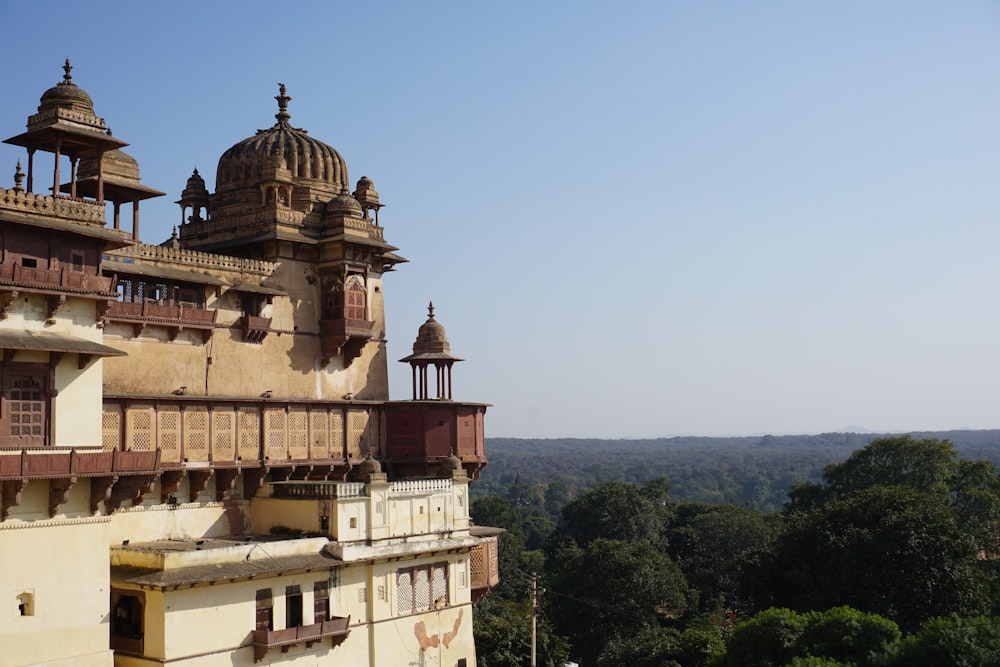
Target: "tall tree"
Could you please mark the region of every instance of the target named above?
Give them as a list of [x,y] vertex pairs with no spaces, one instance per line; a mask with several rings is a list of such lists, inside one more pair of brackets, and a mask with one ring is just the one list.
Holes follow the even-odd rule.
[[908,630],[915,629],[930,616],[950,613],[973,614],[989,611],[996,572],[993,559],[982,559],[997,532],[1000,503],[995,470],[988,464],[961,462],[949,441],[918,440],[905,436],[876,440],[844,462],[826,467],[823,484],[799,486],[791,495],[775,556],[773,589],[776,603],[804,610],[847,605],[889,617]]

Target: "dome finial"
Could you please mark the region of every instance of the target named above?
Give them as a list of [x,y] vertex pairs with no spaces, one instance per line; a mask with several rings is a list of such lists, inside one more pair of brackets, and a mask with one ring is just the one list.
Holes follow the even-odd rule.
[[274,96],[279,106],[279,113],[274,116],[278,121],[278,125],[287,125],[291,115],[287,111],[288,102],[289,102],[293,99],[286,94],[286,87],[284,83],[279,83],[279,96]]
[[432,301],[430,301],[428,307],[428,319],[433,321],[434,317],[434,307]]
[[15,182],[15,186],[14,188],[15,192],[23,192],[24,190],[22,184],[24,179],[24,175],[21,164],[20,160],[17,161],[16,170],[14,176]]
[[71,74],[72,66],[68,57],[67,57],[63,66],[64,72],[63,80],[66,84],[72,83],[72,76]]

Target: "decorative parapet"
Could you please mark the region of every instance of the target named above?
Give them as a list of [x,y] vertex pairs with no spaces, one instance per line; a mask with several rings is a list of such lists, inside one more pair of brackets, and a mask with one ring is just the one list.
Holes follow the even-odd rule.
[[71,219],[75,222],[80,222],[93,226],[104,227],[106,223],[105,216],[105,204],[76,198],[36,194],[16,189],[0,189],[0,209],[9,210],[54,218]]
[[[285,481],[273,483],[273,496],[281,498],[349,498],[365,496],[365,482],[355,482]],[[389,484],[389,496],[425,495],[435,493],[451,493],[454,485],[452,479],[420,479],[396,481]]]
[[372,238],[382,241],[384,238],[383,228],[376,226],[369,220],[345,217],[343,223],[345,228],[363,232]]
[[315,214],[302,212],[289,209],[270,209],[262,211],[256,211],[252,213],[232,214],[219,219],[211,219],[185,225],[182,229],[182,238],[185,234],[185,230],[197,229],[198,234],[212,234],[237,230],[243,230],[259,225],[276,222],[294,226],[302,226],[309,217],[315,222],[318,218]]
[[288,481],[273,484],[274,496],[281,498],[345,498],[364,497],[364,482],[320,482],[312,481],[302,482]]
[[27,126],[30,130],[40,126],[46,126],[50,125],[52,121],[64,120],[83,125],[94,129],[97,134],[101,134],[106,132],[106,124],[105,119],[94,115],[63,108],[55,108],[28,116]]
[[187,249],[140,243],[133,246],[116,250],[109,253],[112,257],[128,257],[180,264],[186,267],[197,266],[211,269],[247,272],[251,272],[263,275],[268,275],[274,271],[277,265],[272,262],[228,256]]
[[390,483],[390,495],[418,495],[439,492],[451,492],[453,485],[453,479],[425,479],[403,480]]

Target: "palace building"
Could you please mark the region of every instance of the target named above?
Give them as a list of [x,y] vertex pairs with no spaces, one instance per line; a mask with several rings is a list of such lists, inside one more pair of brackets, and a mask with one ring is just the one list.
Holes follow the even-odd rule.
[[389,400],[383,278],[406,261],[387,240],[378,214],[383,205],[371,179],[349,180],[346,162],[335,149],[292,125],[286,86],[280,87],[274,124],[233,145],[219,158],[214,193],[195,169],[180,195],[181,223],[163,244],[140,241],[140,202],[165,193],[141,183],[138,164],[95,112],[94,101],[74,82],[68,59],[63,80],[44,92],[24,131],[4,141],[27,151],[12,169],[14,184],[0,193],[0,666],[407,665],[474,666],[472,603],[497,583],[496,530],[471,525],[468,489],[484,465],[484,404],[452,400],[452,349],[431,305],[405,363],[412,367],[413,391],[408,400]]

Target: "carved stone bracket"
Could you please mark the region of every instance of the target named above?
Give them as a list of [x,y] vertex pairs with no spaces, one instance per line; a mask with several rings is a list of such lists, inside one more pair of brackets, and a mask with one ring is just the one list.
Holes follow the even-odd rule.
[[0,493],[0,521],[6,520],[9,516],[10,512],[10,508],[20,505],[22,494],[28,483],[28,479],[20,478],[2,482],[2,493]]
[[58,311],[66,302],[66,294],[53,294],[47,296],[48,308],[48,320],[54,320],[55,316]]
[[59,507],[67,502],[70,490],[75,484],[77,479],[74,475],[73,477],[61,479],[52,479],[49,483],[49,492],[48,515],[51,519],[57,512]]
[[152,490],[155,480],[155,475],[138,475],[121,478],[112,486],[110,496],[105,502],[106,510],[110,514],[119,509],[122,503],[127,500],[131,500],[133,507],[143,502],[144,496]]
[[263,482],[270,469],[267,465],[259,468],[247,468],[243,469],[244,483],[244,497],[251,500],[263,486]]
[[196,500],[201,493],[206,489],[209,480],[213,473],[211,470],[188,470],[190,498],[192,502]]
[[111,496],[111,490],[113,486],[118,480],[118,476],[101,476],[91,478],[90,503],[90,508],[91,514],[97,513],[100,507],[100,503],[109,501]]
[[326,481],[333,470],[333,465],[315,465],[310,467],[311,469],[306,478],[311,481]]
[[309,479],[314,469],[314,465],[306,464],[304,465],[297,465],[294,469],[289,479],[300,480],[298,481]]
[[53,352],[55,351],[49,353],[49,364],[52,369],[55,369],[61,361],[65,354],[65,352]]
[[222,502],[226,497],[235,487],[235,483],[239,473],[239,468],[220,468],[215,471],[216,479],[216,486],[215,501]]
[[97,309],[98,328],[105,328],[108,322],[108,313],[112,306],[117,301],[109,299],[105,301],[99,301],[96,303]]
[[176,470],[165,470],[162,474],[160,479],[161,485],[160,498],[160,502],[165,504],[169,501],[170,497],[179,487],[180,482],[184,474],[183,470],[178,469]]
[[9,310],[20,294],[18,290],[11,290],[0,296],[0,319],[6,319],[8,315]]

